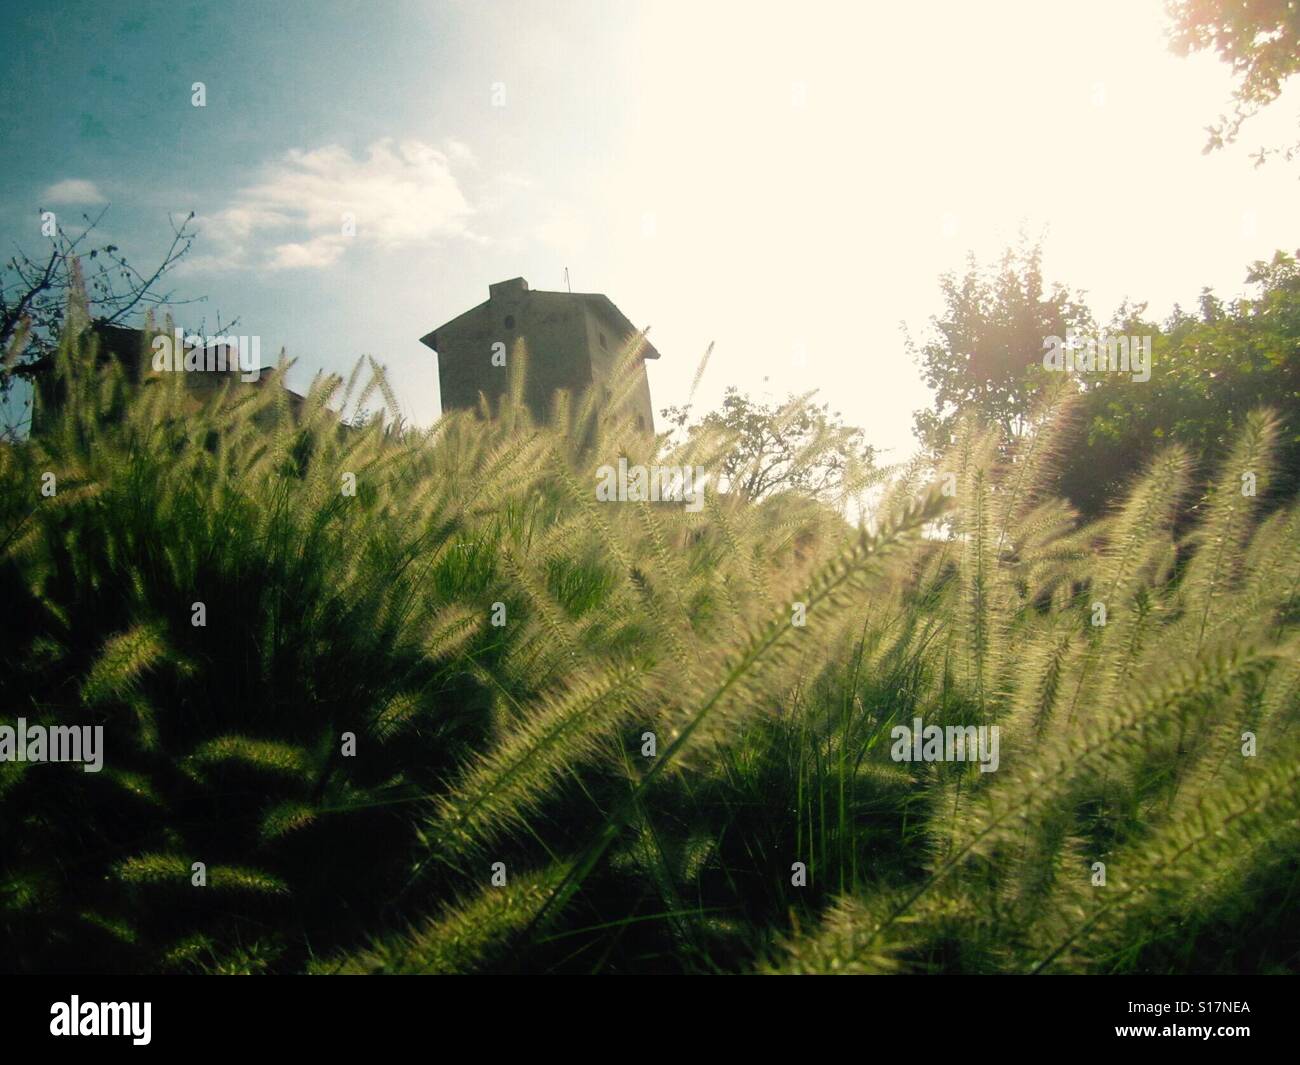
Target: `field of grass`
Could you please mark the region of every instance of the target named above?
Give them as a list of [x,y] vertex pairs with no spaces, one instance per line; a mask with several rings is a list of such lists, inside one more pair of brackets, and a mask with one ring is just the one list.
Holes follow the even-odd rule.
[[[430,431],[341,430],[333,408],[391,399],[380,375],[318,380],[296,414],[277,385],[233,390],[199,410],[173,374],[134,389],[69,342],[61,355],[69,398],[47,433],[0,451],[0,724],[103,725],[103,766],[0,761],[0,968],[22,972],[1285,972],[1300,959],[1300,654],[1300,507],[1269,497],[1278,425],[1257,412],[1205,498],[1190,498],[1190,460],[1176,448],[1128,476],[1127,494],[1100,523],[1082,526],[1066,503],[1045,495],[1072,398],[1060,393],[1012,454],[973,424],[937,468],[899,472],[859,529],[828,505],[786,494],[755,505],[709,490],[699,512],[663,503],[597,502],[596,468],[613,462],[713,465],[721,439],[662,455],[593,397],[560,398],[549,426],[533,424],[514,389],[488,417],[454,413]],[[997,771],[966,761],[895,761],[891,731],[916,719],[935,725],[999,727]]]

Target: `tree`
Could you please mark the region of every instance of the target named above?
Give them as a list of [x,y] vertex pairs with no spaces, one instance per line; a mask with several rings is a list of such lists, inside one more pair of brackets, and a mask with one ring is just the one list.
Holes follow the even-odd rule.
[[1011,441],[1023,431],[1043,381],[1041,367],[1045,339],[1051,336],[1065,337],[1068,331],[1089,332],[1093,319],[1081,301],[1059,284],[1047,289],[1041,271],[1041,244],[1006,249],[995,271],[983,271],[972,255],[961,278],[949,272],[940,279],[946,310],[930,320],[936,335],[919,347],[908,335],[907,348],[921,364],[924,380],[935,392],[933,409],[914,414],[916,436],[933,452],[949,447],[958,414],[976,410],[985,420],[1000,427],[1005,441]]
[[[1233,115],[1220,115],[1218,123],[1206,127],[1210,136],[1203,150],[1208,153],[1236,140],[1244,123],[1277,98],[1286,79],[1300,71],[1300,6],[1292,0],[1175,0],[1168,5],[1174,24],[1171,47],[1182,56],[1212,48],[1240,79],[1233,95]],[[1284,148],[1261,148],[1255,159],[1260,166],[1268,155],[1280,153],[1289,161],[1300,155],[1300,141]]]
[[[176,299],[171,291],[159,291],[159,281],[189,252],[196,234],[190,227],[193,211],[178,225],[169,217],[173,238],[156,266],[145,274],[131,265],[115,243],[94,244],[93,236],[108,207],[93,217],[82,213],[80,227],[70,232],[53,212],[41,211],[43,229],[47,229],[48,248],[37,256],[18,250],[0,271],[0,401],[6,399],[18,379],[33,381],[50,371],[58,339],[62,334],[70,298],[76,292],[91,320],[100,325],[117,325],[144,307],[193,302]],[[9,425],[4,430],[12,435],[18,427]]]
[[705,434],[719,435],[728,441],[719,469],[730,489],[754,502],[793,489],[828,500],[858,485],[861,477],[874,467],[875,450],[864,442],[863,430],[844,425],[839,412],[831,412],[828,404],[814,404],[811,394],[790,397],[781,405],[761,402],[731,386],[727,390],[720,410],[710,412],[694,424],[689,424],[691,405],[671,406],[661,412],[668,424],[690,437]]
[[1078,435],[1064,450],[1060,490],[1088,516],[1099,514],[1120,491],[1120,486],[1146,465],[1164,444],[1179,443],[1193,455],[1197,471],[1211,471],[1222,461],[1250,411],[1268,405],[1281,416],[1280,461],[1268,494],[1277,498],[1291,497],[1300,487],[1300,264],[1295,256],[1278,251],[1271,260],[1252,263],[1246,281],[1257,289],[1249,298],[1224,302],[1207,290],[1202,293],[1196,314],[1177,309],[1162,328],[1141,320],[1139,313],[1116,317],[1110,332],[1153,336],[1152,376],[1146,383],[1125,374],[1093,374],[1085,381]]

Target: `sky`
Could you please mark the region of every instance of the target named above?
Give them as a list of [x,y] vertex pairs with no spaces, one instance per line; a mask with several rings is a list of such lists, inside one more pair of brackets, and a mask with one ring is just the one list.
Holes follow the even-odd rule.
[[[1082,290],[1103,320],[1126,298],[1148,302],[1150,317],[1193,304],[1203,287],[1238,296],[1250,261],[1300,246],[1300,165],[1253,166],[1249,152],[1293,139],[1300,94],[1294,87],[1248,127],[1241,145],[1205,157],[1205,127],[1228,108],[1232,74],[1216,57],[1171,54],[1161,0],[933,0],[924,4],[589,0],[392,0],[29,5],[0,0],[0,35],[8,44],[0,88],[0,238],[6,250],[40,251],[40,209],[55,210],[66,224],[108,205],[100,230],[143,269],[170,243],[172,218],[195,211],[199,240],[167,284],[179,301],[177,321],[192,329],[238,318],[238,333],[260,335],[264,362],[282,348],[299,362],[290,381],[302,388],[318,369],[346,373],[363,353],[386,364],[408,420],[429,425],[439,416],[436,358],[417,338],[487,298],[488,284],[520,275],[541,289],[606,293],[651,338],[663,357],[648,368],[655,411],[686,400],[701,354],[715,344],[695,405],[715,407],[728,385],[770,400],[813,390],[893,460],[913,452],[912,412],[930,401],[900,326],[921,338],[941,306],[939,276],[973,255],[991,261],[1022,232],[1043,237],[1047,278]],[[204,83],[205,107],[193,106],[193,83]]]

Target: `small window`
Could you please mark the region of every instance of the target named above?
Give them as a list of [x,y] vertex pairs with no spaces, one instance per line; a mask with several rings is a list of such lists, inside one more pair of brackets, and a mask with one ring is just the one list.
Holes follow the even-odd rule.
[[504,319],[504,324],[507,329],[514,329],[515,325],[515,319],[513,315],[506,315]]
[[599,343],[602,350],[607,350],[607,338],[603,332],[598,332]]

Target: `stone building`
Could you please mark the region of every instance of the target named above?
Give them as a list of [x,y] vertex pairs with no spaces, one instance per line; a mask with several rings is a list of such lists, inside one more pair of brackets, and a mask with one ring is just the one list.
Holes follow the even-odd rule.
[[[153,339],[164,333],[94,322],[87,331],[83,342],[94,345],[97,365],[102,368],[112,361],[119,363],[131,385],[140,387],[158,375],[152,371]],[[173,371],[180,373],[196,410],[229,384],[237,388],[263,386],[274,377],[272,368],[258,366],[255,379],[240,368],[238,350],[230,342],[202,346],[199,360],[205,368],[201,371]],[[46,356],[27,367],[34,386],[31,433],[44,432],[66,399],[66,383],[56,375],[54,356]],[[289,408],[296,414],[302,407],[305,397],[285,387]],[[275,418],[274,409],[259,414],[258,423],[268,427]],[[228,341],[234,338],[223,337],[206,339]]]
[[[531,290],[522,277],[489,285],[489,299],[424,335],[420,341],[437,353],[443,410],[478,408],[480,393],[493,402],[508,388],[509,371],[500,355],[513,353],[517,340],[523,338],[528,354],[525,394],[528,407],[540,422],[547,418],[555,391],[563,389],[576,396],[592,384],[609,396],[611,375],[623,351],[641,333],[605,295]],[[632,411],[639,427],[653,434],[653,412],[644,359],[659,359],[658,351],[645,340],[634,371],[639,377],[632,399]]]

